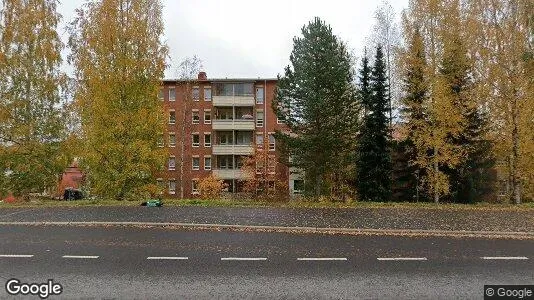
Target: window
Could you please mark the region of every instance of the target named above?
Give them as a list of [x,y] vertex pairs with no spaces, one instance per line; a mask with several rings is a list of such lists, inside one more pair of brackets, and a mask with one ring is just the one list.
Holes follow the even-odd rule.
[[168,170],[175,170],[176,165],[176,161],[174,156],[170,156],[172,157],[169,157],[168,164]]
[[276,120],[277,124],[283,124],[283,123],[277,116]]
[[236,145],[251,145],[253,137],[252,132],[236,131],[235,136],[236,141],[235,142]]
[[299,194],[303,192],[304,190],[304,180],[294,180],[293,183],[293,193],[295,194]]
[[217,108],[216,110],[215,117],[216,119],[221,120],[232,120],[233,118],[233,112],[232,108]]
[[204,133],[204,147],[211,147],[211,133]]
[[235,163],[236,161],[236,169],[241,169],[243,166],[244,160],[243,156],[236,156]]
[[170,110],[172,111],[169,111],[169,124],[174,125],[172,124],[176,124],[176,114],[174,110]]
[[211,110],[204,110],[204,124],[211,124]]
[[268,160],[268,164],[267,169],[268,167],[268,173],[273,174],[277,173],[276,172],[276,157],[273,155],[269,155]]
[[222,131],[217,133],[218,143],[220,145],[232,145],[233,143],[233,137],[232,132],[222,132]]
[[198,185],[198,181],[197,179],[193,179],[192,182],[192,194],[199,194]]
[[253,120],[253,111],[251,107],[235,107],[235,116],[237,120]]
[[197,111],[193,111],[192,114],[192,124],[198,124],[200,123],[200,119],[199,112]]
[[194,133],[196,134],[192,134],[192,146],[195,147],[199,147],[200,145],[200,138],[198,133]]
[[193,157],[192,160],[192,170],[199,170],[200,168],[200,161],[199,157]]
[[163,102],[164,98],[164,90],[163,88],[159,88],[158,93],[158,99],[162,100]]
[[211,157],[204,157],[204,169],[207,170],[211,170]]
[[259,133],[260,134],[256,134],[256,144],[258,148],[263,148],[264,138],[263,134]]
[[157,186],[159,191],[158,192],[160,193],[164,191],[165,189],[165,184],[162,178],[158,178],[156,179],[157,183]]
[[194,87],[192,90],[192,97],[194,101],[199,101],[199,89],[198,87]]
[[168,186],[168,190],[169,194],[175,194],[176,188],[176,180],[172,179],[170,181],[169,179]]
[[264,88],[262,87],[257,87],[256,90],[256,104],[263,104],[264,100]]
[[253,83],[237,83],[235,84],[234,85],[234,96],[253,96],[253,92],[254,88]]
[[264,115],[263,111],[257,111],[256,114],[256,127],[263,127],[264,121]]
[[269,151],[275,151],[275,138],[273,134],[269,134]]
[[164,138],[163,134],[159,134],[158,136],[158,140],[157,143],[158,147],[164,147]]
[[217,168],[220,169],[233,169],[233,157],[230,155],[220,155],[222,156],[217,156]]
[[215,90],[214,89],[215,96],[254,96],[254,87],[253,83],[234,83],[236,84],[228,83],[217,83],[213,85]]
[[256,173],[258,174],[262,174],[264,171],[264,160],[262,159],[260,159],[256,161]]
[[211,101],[212,99],[212,97],[211,88],[204,88],[204,100],[207,101]]
[[169,101],[175,101],[176,97],[176,90],[173,86],[172,88],[169,88]]
[[233,96],[233,84],[225,83],[218,83],[214,85],[215,89],[215,96]]
[[169,147],[175,147],[176,145],[176,137],[175,133],[169,133]]

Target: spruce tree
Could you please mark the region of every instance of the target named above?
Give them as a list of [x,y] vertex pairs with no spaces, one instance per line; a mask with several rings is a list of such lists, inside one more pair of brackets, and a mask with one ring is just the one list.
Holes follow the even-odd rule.
[[317,197],[329,194],[343,183],[348,176],[347,168],[353,149],[355,125],[358,116],[351,64],[351,58],[344,43],[332,33],[331,27],[317,17],[302,29],[302,37],[295,37],[293,50],[290,57],[291,66],[286,67],[284,76],[279,78],[273,106],[278,118],[283,121],[291,133],[278,132],[275,137],[280,140],[292,159],[292,165],[301,169],[305,174],[305,185],[306,193]]
[[366,60],[364,60],[360,76],[361,81],[360,94],[365,113],[358,137],[357,162],[357,188],[360,199],[367,201],[386,201],[390,200],[391,194],[391,178],[392,166],[391,162],[389,120],[387,115],[388,111],[388,89],[386,71],[386,67],[381,46],[378,46],[376,50],[375,62],[369,78],[369,83],[365,82],[369,72]]

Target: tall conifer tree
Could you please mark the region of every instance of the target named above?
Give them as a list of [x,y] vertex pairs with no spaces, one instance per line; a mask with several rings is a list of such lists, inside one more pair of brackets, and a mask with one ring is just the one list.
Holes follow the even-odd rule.
[[295,37],[293,50],[290,57],[291,66],[286,67],[284,76],[279,79],[273,107],[278,117],[290,130],[292,134],[280,132],[275,136],[282,142],[292,158],[292,165],[304,171],[306,178],[306,193],[317,196],[330,194],[348,178],[346,170],[349,164],[353,149],[355,126],[358,114],[351,64],[351,58],[344,43],[332,33],[331,27],[317,17],[302,29],[302,37]]
[[[360,95],[365,114],[358,138],[357,161],[357,188],[360,199],[367,201],[386,201],[390,200],[391,194],[391,175],[392,169],[390,147],[390,138],[388,111],[389,106],[386,67],[381,46],[377,46],[375,61],[369,78],[368,76],[369,69],[367,66],[367,60],[364,58],[362,69],[360,73]],[[368,77],[371,81],[366,82]]]

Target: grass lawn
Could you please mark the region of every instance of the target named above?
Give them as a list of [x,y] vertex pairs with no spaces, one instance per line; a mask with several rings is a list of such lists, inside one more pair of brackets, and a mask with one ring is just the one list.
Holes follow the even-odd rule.
[[[277,202],[267,202],[251,200],[225,200],[175,199],[163,199],[164,206],[189,206],[212,207],[275,207],[298,208],[392,208],[415,209],[435,209],[458,210],[525,210],[534,209],[534,203],[532,202],[519,205],[508,204],[480,203],[467,205],[463,204],[438,204],[423,202],[416,203],[400,202],[353,202],[349,203],[337,202],[323,202],[301,201]],[[101,199],[99,200],[88,200],[66,201],[43,199],[34,199],[27,202],[22,202],[10,203],[0,202],[0,208],[19,207],[75,207],[98,206],[140,206],[141,201],[122,201]]]

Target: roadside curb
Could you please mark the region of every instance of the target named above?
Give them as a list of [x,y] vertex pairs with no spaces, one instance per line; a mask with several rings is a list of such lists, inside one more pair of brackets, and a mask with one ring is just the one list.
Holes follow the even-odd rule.
[[101,221],[65,222],[42,221],[38,222],[0,222],[0,226],[12,225],[33,226],[120,226],[143,227],[156,227],[222,231],[220,230],[241,231],[268,232],[323,234],[367,235],[413,236],[435,236],[458,237],[474,237],[520,239],[534,239],[534,232],[487,231],[439,230],[415,229],[384,229],[362,228],[339,228],[317,227],[278,226],[260,225],[219,224],[184,223],[162,222],[109,222]]

